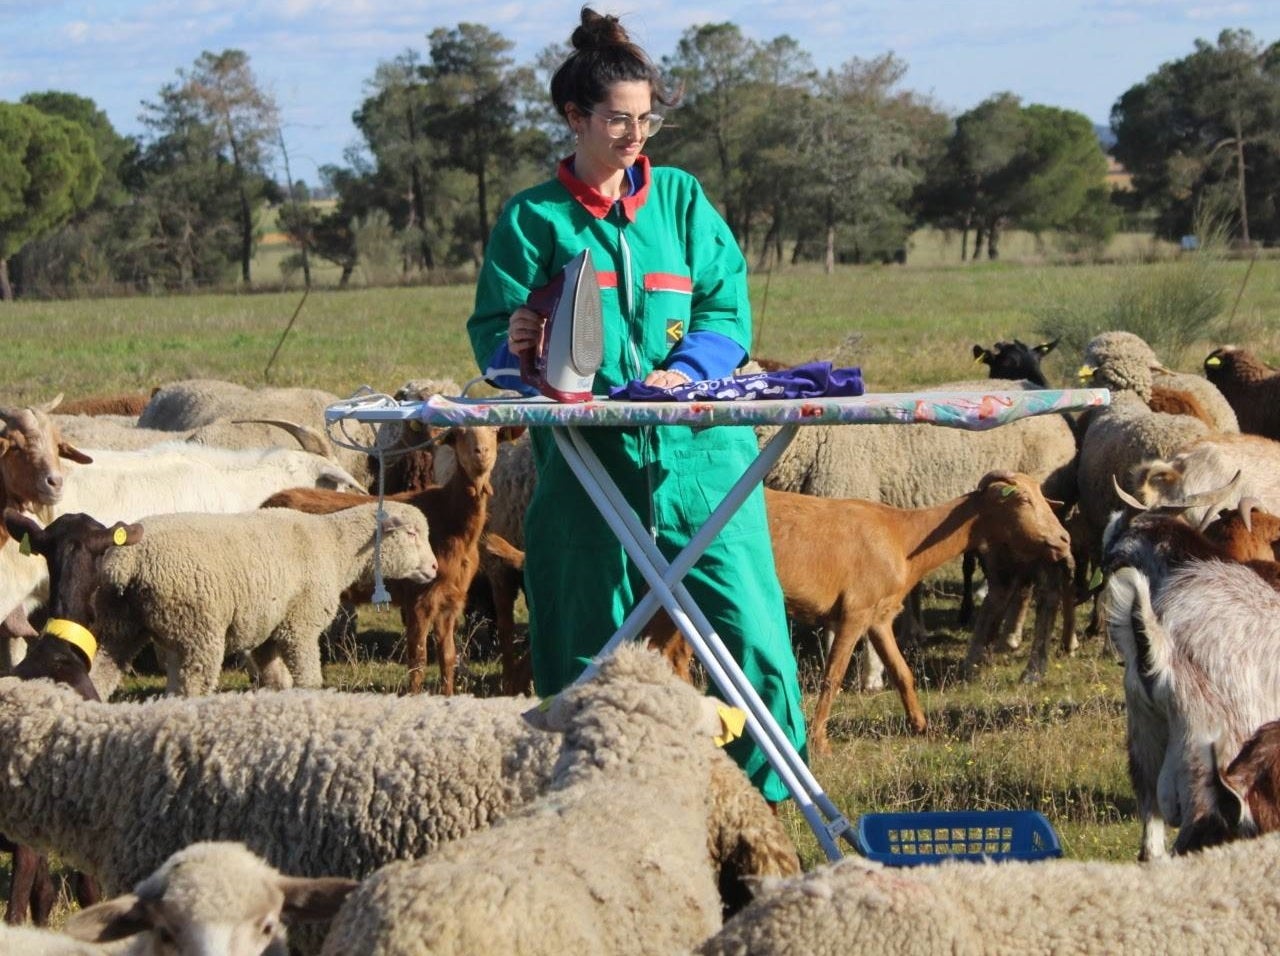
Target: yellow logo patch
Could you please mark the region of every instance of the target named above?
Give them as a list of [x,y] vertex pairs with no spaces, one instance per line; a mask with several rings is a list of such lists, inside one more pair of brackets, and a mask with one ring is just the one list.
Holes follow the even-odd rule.
[[666,325],[666,339],[668,343],[675,344],[682,340],[684,336],[684,322],[680,319],[668,319]]

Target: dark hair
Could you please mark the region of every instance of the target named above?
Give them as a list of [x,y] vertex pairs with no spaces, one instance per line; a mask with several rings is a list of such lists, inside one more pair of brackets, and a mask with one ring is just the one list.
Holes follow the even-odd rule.
[[581,23],[573,32],[571,41],[574,51],[556,71],[551,80],[550,89],[553,105],[561,117],[565,116],[567,104],[573,103],[585,109],[602,101],[613,83],[629,81],[649,82],[654,100],[665,106],[673,106],[677,97],[670,96],[664,88],[660,74],[645,52],[631,40],[616,16],[599,14],[585,5],[581,12]]

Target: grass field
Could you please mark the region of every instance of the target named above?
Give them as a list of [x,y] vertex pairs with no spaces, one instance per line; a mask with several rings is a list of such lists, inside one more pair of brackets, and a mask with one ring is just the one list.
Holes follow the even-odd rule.
[[[933,728],[922,738],[908,734],[896,693],[842,695],[831,722],[832,756],[814,761],[817,778],[851,818],[867,810],[1032,807],[1044,810],[1057,827],[1069,857],[1131,859],[1138,849],[1134,804],[1125,769],[1121,668],[1095,637],[1071,660],[1056,657],[1043,684],[1019,684],[1024,653],[1015,652],[967,684],[956,677],[967,636],[955,626],[953,581],[939,575],[925,613],[931,640],[909,654]],[[810,268],[783,269],[751,280],[759,354],[794,363],[822,356],[862,367],[869,389],[884,391],[977,376],[969,347],[1001,338],[1035,339],[1037,316],[1056,301],[1118,293],[1142,270],[1177,270],[1178,262],[1141,265],[1129,261],[1111,265],[1050,266],[1015,262],[844,268],[829,276]],[[74,396],[147,389],[179,377],[217,377],[261,385],[272,351],[303,296],[298,292],[19,303],[0,306],[9,343],[5,402],[43,402],[59,391]],[[311,292],[278,356],[270,383],[322,387],[345,396],[364,383],[387,393],[412,377],[449,376],[462,383],[475,373],[463,326],[471,304],[470,286]],[[1252,346],[1267,360],[1280,359],[1280,259],[1263,259],[1246,275],[1248,263],[1234,260],[1217,265],[1231,293],[1232,321],[1169,364],[1194,371],[1208,349],[1228,339]],[[397,691],[403,672],[385,661],[399,653],[398,615],[361,613],[362,643],[326,669],[327,683],[343,688]],[[487,693],[494,687],[494,662],[473,651],[462,667],[462,690]],[[1051,382],[1069,384],[1080,355],[1053,353],[1045,364]],[[819,860],[817,845],[797,812],[786,817],[808,864]],[[804,641],[801,659],[808,701],[812,703],[820,663]],[[131,697],[158,693],[159,681],[140,677],[128,685]],[[231,669],[224,686],[243,686],[243,675]]]

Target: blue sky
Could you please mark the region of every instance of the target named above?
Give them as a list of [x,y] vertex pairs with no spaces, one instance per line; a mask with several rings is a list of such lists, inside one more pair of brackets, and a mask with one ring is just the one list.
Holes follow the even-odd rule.
[[[547,44],[566,41],[581,5],[575,1],[474,0],[459,4],[383,0],[0,0],[0,18],[6,37],[0,56],[0,101],[51,88],[92,98],[122,134],[140,133],[139,108],[205,50],[244,49],[261,84],[274,93],[281,110],[294,176],[315,182],[317,165],[342,162],[343,149],[359,141],[350,119],[377,64],[412,48],[425,55],[427,33],[465,21],[482,23],[516,42],[515,59],[525,63]],[[822,69],[892,51],[909,65],[902,87],[930,95],[949,113],[964,112],[996,91],[1009,90],[1029,101],[1076,110],[1105,125],[1114,100],[1165,62],[1190,54],[1197,38],[1213,40],[1223,28],[1246,28],[1265,43],[1280,40],[1279,0],[929,0],[809,0],[805,3],[649,0],[642,4],[607,0],[595,9],[617,14],[656,60],[672,52],[681,33],[691,25],[729,21],[762,42],[789,33]]]

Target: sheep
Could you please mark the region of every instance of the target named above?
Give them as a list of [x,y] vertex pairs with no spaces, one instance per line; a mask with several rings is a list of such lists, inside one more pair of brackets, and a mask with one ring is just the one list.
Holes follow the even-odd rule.
[[[721,926],[722,908],[710,846],[708,773],[717,755],[711,738],[723,734],[722,705],[678,679],[659,655],[629,643],[601,662],[598,673],[529,713],[529,719],[563,736],[550,786],[538,799],[489,828],[442,847],[423,859],[393,863],[370,876],[349,896],[335,918],[322,952],[331,956],[358,952],[372,956],[431,952],[466,953],[505,951],[528,954],[578,952],[667,954],[686,950]],[[758,793],[751,825],[769,871],[799,873],[796,851]]]
[[130,892],[72,914],[63,931],[70,937],[95,943],[129,940],[123,956],[288,956],[286,923],[327,920],[336,912],[343,899],[358,885],[357,881],[338,877],[313,878],[284,876],[241,843],[226,841],[196,842],[175,853]]
[[240,840],[284,873],[361,877],[392,860],[422,856],[443,843],[488,824],[545,789],[559,744],[555,737],[530,727],[523,717],[528,699],[381,695],[293,689],[104,704],[84,701],[65,688],[46,682],[0,679],[0,831],[97,875],[106,894],[125,892],[177,850],[195,840]]
[[44,929],[4,926],[0,925],[0,956],[123,956],[118,946],[92,944],[74,939],[62,933]]
[[1213,350],[1205,359],[1203,365],[1205,376],[1223,395],[1236,414],[1241,432],[1263,435],[1273,439],[1280,439],[1280,420],[1275,412],[1277,400],[1280,396],[1280,372],[1263,362],[1250,351],[1234,346],[1226,346]]
[[1266,953],[1280,947],[1280,890],[1280,836],[1211,850],[1156,866],[1094,861],[953,863],[897,870],[852,856],[796,878],[766,881],[759,898],[697,949],[699,956],[777,956],[784,954],[834,956],[851,952],[989,954],[993,956],[1060,953]]
[[248,652],[263,683],[276,688],[321,686],[320,634],[336,614],[342,590],[373,578],[375,545],[381,520],[381,562],[385,575],[423,583],[435,577],[437,563],[428,543],[429,528],[423,513],[407,505],[388,502],[380,520],[374,503],[329,515],[310,515],[279,509],[225,515],[185,513],[157,515],[145,520],[146,535],[139,544],[104,553],[96,572],[92,608],[103,649],[91,675],[101,694],[108,698],[120,684],[121,672],[149,640],[163,651],[168,673],[167,692],[188,695],[209,693],[216,689],[223,659],[228,652]]
[[[1103,535],[1111,513],[1121,507],[1112,478],[1128,482],[1132,468],[1149,459],[1170,456],[1183,446],[1210,433],[1207,425],[1193,417],[1152,411],[1147,404],[1151,394],[1154,357],[1146,343],[1129,332],[1106,332],[1092,339],[1086,348],[1086,363],[1079,372],[1088,384],[1112,389],[1111,405],[1091,410],[1081,443],[1078,476],[1079,529],[1084,538],[1082,548],[1089,560],[1076,565],[1082,575],[1089,563],[1100,568]],[[1096,608],[1091,630],[1096,627]]]
[[971,348],[974,360],[988,366],[990,379],[1013,380],[1026,380],[1041,388],[1049,387],[1041,369],[1041,360],[1052,351],[1059,342],[1058,338],[1030,347],[1016,338],[1011,342],[996,342],[991,349],[976,344]]
[[[912,731],[923,733],[928,721],[916,697],[912,673],[901,655],[892,624],[907,595],[926,574],[968,549],[981,548],[1008,552],[1026,560],[1067,560],[1070,554],[1070,539],[1030,476],[996,470],[983,476],[974,490],[931,508],[899,509],[868,500],[823,498],[765,489],[765,499],[775,564],[789,615],[806,623],[820,623],[834,634],[809,735],[809,749],[816,754],[830,754],[826,724],[858,639],[866,633],[899,693]],[[655,643],[666,649],[674,635],[655,636]]]
[[[193,430],[220,420],[243,419],[283,419],[320,429],[324,428],[324,410],[339,400],[338,396],[318,389],[302,388],[269,388],[253,389],[234,383],[204,378],[169,383],[157,389],[137,419],[138,427],[171,431]],[[376,474],[366,453],[344,448],[334,448],[332,457],[346,470],[356,476],[362,489],[368,489]],[[343,424],[345,435],[355,443],[372,448],[375,432],[371,425],[350,421]]]
[[[425,515],[430,529],[430,543],[438,561],[438,573],[431,582],[391,581],[388,586],[392,601],[400,608],[405,630],[410,693],[420,692],[425,678],[427,636],[434,632],[439,656],[442,694],[453,694],[456,664],[455,629],[465,609],[467,594],[480,563],[479,542],[487,517],[488,503],[493,491],[489,481],[500,444],[522,431],[483,426],[450,430],[436,441],[453,449],[458,464],[447,484],[389,496],[391,500],[414,506]],[[374,498],[308,489],[289,489],[269,497],[261,507],[285,507],[315,514],[331,513]],[[356,603],[370,600],[368,589],[350,596]]]
[[[406,697],[293,689],[107,704],[85,702],[53,683],[0,678],[0,830],[97,876],[106,894],[122,893],[161,864],[168,855],[196,840],[240,840],[284,873],[361,878],[393,860],[421,858],[451,840],[488,825],[547,789],[561,740],[528,724],[526,698]],[[780,872],[785,860],[748,840],[761,796],[727,755],[717,751],[711,767],[708,845],[727,893],[742,897],[753,874]]]
[[[1175,449],[1171,454],[1154,455],[1132,467],[1130,482],[1136,497],[1147,505],[1155,506],[1187,499],[1207,490],[1221,487],[1239,472],[1240,480],[1229,497],[1213,501],[1219,507],[1234,507],[1247,497],[1270,512],[1280,512],[1280,442],[1258,435],[1236,434],[1205,436]],[[1205,523],[1214,513],[1204,503],[1185,510],[1186,519],[1195,524]]]

